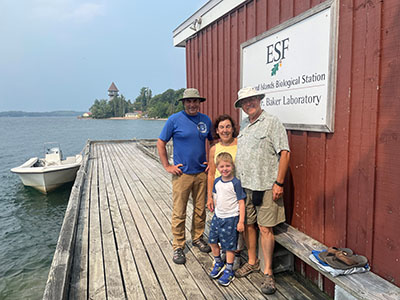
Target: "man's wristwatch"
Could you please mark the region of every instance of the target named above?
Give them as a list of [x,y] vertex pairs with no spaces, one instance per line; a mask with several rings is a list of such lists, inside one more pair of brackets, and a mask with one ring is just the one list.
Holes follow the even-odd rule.
[[277,181],[275,181],[275,184],[279,186],[279,187],[283,187],[284,185],[284,183],[281,183]]

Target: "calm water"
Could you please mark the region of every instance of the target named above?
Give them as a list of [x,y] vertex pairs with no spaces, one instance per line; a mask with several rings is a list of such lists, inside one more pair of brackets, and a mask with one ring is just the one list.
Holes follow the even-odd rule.
[[81,151],[88,140],[147,138],[157,138],[163,126],[166,121],[128,120],[87,120],[68,117],[62,118],[0,118],[0,299],[41,299],[67,204],[72,183],[48,195],[44,195],[31,188],[24,187],[16,174],[11,174],[10,169],[21,164],[31,157],[37,156],[44,157],[44,142],[59,142],[64,156],[75,155]]

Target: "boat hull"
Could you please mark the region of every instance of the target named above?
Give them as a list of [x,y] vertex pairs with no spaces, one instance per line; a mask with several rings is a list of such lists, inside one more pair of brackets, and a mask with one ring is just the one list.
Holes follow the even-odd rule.
[[80,166],[81,157],[78,162],[71,164],[54,166],[44,167],[32,167],[38,159],[31,159],[21,166],[16,168],[11,169],[12,172],[18,174],[22,182],[25,186],[29,186],[34,188],[45,194],[54,190],[64,184],[75,180],[76,174]]

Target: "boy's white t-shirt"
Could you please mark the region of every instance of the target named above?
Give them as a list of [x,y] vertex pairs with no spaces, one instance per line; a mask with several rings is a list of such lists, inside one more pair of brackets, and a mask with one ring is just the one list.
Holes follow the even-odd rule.
[[223,181],[221,176],[214,180],[213,193],[215,204],[215,213],[218,218],[223,218],[234,217],[239,215],[239,203],[238,201],[246,198],[246,195],[241,185],[240,180],[235,177],[229,181]]

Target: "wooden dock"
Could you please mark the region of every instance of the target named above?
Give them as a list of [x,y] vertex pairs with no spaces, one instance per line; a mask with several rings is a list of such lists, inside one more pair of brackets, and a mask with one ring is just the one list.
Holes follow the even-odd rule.
[[[276,274],[278,293],[267,297],[260,292],[261,274],[252,274],[246,278],[235,279],[229,287],[222,287],[208,277],[213,261],[212,255],[202,253],[191,245],[190,232],[192,206],[189,202],[186,226],[187,246],[185,250],[187,261],[185,265],[177,265],[172,262],[172,242],[171,225],[172,197],[171,176],[163,168],[160,163],[144,152],[138,141],[97,141],[87,143],[83,164],[78,173],[71,195],[44,293],[44,299],[230,299],[321,299],[321,295],[313,290],[309,290],[296,280],[292,273]],[[211,218],[207,215],[207,228]]]

